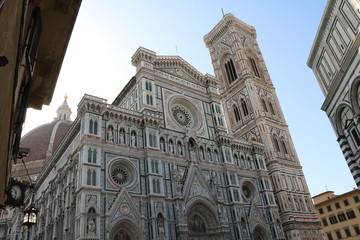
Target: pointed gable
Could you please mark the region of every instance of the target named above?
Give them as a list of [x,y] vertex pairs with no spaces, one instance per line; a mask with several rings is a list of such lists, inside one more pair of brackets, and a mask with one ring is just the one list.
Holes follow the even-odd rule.
[[109,211],[110,217],[110,223],[111,225],[115,224],[120,220],[125,219],[132,220],[132,222],[136,223],[140,223],[140,214],[138,210],[131,197],[126,189],[127,188],[123,188],[114,200],[111,206]]
[[196,197],[202,197],[214,202],[216,201],[213,196],[212,192],[203,175],[201,171],[198,166],[191,166],[189,170],[188,176],[185,182],[184,189],[184,193],[183,191],[185,202],[187,202],[193,198]]

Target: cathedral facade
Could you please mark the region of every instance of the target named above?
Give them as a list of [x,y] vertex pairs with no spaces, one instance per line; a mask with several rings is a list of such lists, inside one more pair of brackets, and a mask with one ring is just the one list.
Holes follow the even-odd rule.
[[215,76],[202,74],[179,56],[161,56],[150,50],[140,47],[132,57],[132,63],[136,70],[136,74],[110,105],[106,99],[85,95],[78,105],[77,116],[63,140],[47,162],[36,183],[35,203],[39,210],[37,225],[31,229],[32,237],[38,239],[109,239],[113,240],[130,239],[250,239],[260,240],[279,239],[323,239],[321,227],[316,215],[302,170],[273,86],[257,43],[255,29],[239,20],[228,13],[204,38],[205,44],[209,48]]

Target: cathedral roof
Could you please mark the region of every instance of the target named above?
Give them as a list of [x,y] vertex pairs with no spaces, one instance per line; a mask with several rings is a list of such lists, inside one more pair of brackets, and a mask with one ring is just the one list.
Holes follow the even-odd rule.
[[20,146],[26,148],[30,148],[30,152],[29,156],[24,158],[26,162],[46,159],[51,156],[52,152],[56,149],[70,127],[72,122],[66,121],[53,121],[53,122],[42,125],[34,129],[28,133],[21,139]]
[[65,96],[64,101],[61,106],[57,110],[57,117],[51,122],[40,126],[32,130],[22,137],[20,144],[20,147],[25,148],[30,148],[30,153],[28,157],[23,157],[26,162],[41,160],[47,160],[58,146],[70,127],[72,123],[70,119],[71,110],[67,102],[67,96]]

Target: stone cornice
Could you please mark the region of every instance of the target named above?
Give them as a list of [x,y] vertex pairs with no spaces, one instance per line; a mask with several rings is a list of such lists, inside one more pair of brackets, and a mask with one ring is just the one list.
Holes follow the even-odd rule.
[[241,30],[241,32],[249,36],[254,39],[256,39],[256,32],[255,28],[245,23],[238,19],[233,15],[229,13],[223,17],[223,18],[209,33],[204,36],[204,41],[206,45],[208,48],[214,44],[230,27],[235,27],[240,30]]

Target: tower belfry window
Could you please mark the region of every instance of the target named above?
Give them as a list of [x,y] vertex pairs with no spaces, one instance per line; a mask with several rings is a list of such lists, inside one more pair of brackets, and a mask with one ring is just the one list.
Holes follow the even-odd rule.
[[237,79],[237,75],[234,64],[232,59],[229,59],[229,60],[225,62],[225,69],[227,76],[229,84],[230,84],[236,80]]
[[257,65],[254,59],[250,57],[249,59],[251,64],[252,68],[253,71],[255,76],[259,78],[260,78],[259,69],[258,71]]
[[246,103],[244,99],[241,99],[241,105],[244,115],[244,116],[248,116],[249,114],[248,108]]
[[240,113],[238,107],[235,105],[233,105],[233,109],[235,117],[236,122],[239,122],[240,120]]

